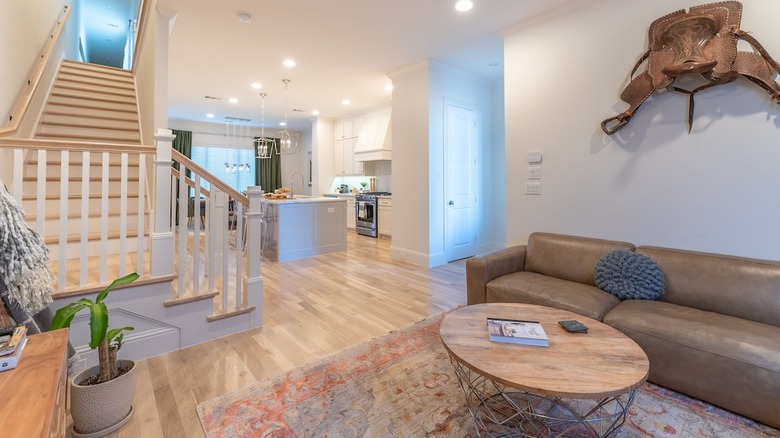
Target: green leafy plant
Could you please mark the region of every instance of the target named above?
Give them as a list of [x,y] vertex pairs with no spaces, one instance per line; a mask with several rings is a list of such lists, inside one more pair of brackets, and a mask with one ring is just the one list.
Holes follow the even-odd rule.
[[105,382],[118,377],[119,373],[116,357],[117,352],[121,348],[124,332],[133,330],[133,327],[126,327],[109,329],[108,310],[104,302],[110,290],[118,286],[128,284],[140,277],[136,272],[117,279],[97,295],[94,301],[84,298],[67,305],[56,312],[51,325],[51,330],[69,327],[75,315],[85,308],[90,311],[90,348],[98,350],[99,362],[99,379],[97,383]]
[[359,183],[363,189],[365,189],[368,183],[369,182],[363,181]]

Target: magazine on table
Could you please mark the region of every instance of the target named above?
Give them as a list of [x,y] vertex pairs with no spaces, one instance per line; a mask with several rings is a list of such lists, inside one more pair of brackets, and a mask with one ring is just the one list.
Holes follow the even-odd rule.
[[10,354],[14,353],[18,346],[26,337],[26,326],[22,325],[21,326],[9,327],[4,327],[0,328],[0,356],[10,355]]
[[549,346],[549,340],[541,324],[537,321],[516,320],[495,318],[487,318],[487,324],[490,341],[538,346]]

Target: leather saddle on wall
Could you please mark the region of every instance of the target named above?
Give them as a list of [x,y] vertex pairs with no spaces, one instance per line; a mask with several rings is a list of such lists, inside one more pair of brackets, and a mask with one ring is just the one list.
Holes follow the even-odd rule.
[[[780,74],[780,65],[772,58],[758,41],[740,28],[742,5],[739,1],[726,1],[691,7],[688,11],[681,9],[655,20],[649,28],[649,48],[636,63],[631,75],[632,79],[620,95],[621,99],[630,105],[626,111],[603,121],[600,125],[606,134],[612,135],[625,126],[645,100],[657,90],[665,88],[689,95],[688,129],[691,129],[694,106],[693,101],[695,93],[711,87],[731,82],[741,75],[765,89],[773,99],[780,103],[780,85],[774,79],[776,74]],[[707,82],[691,91],[673,85],[678,77],[693,74],[701,75]],[[736,50],[738,39],[747,41],[755,51],[745,52]],[[648,66],[644,72],[634,78],[635,73],[646,60]]]

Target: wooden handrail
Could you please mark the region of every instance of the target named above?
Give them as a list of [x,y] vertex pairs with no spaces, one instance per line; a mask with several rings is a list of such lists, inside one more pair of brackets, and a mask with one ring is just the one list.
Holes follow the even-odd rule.
[[138,17],[139,21],[138,26],[138,30],[135,36],[136,38],[131,67],[131,72],[136,73],[136,67],[140,51],[144,41],[145,41],[144,34],[149,11],[148,2],[145,0],[140,0]]
[[49,61],[50,56],[54,48],[58,41],[71,10],[69,6],[65,5],[62,18],[58,20],[38,62],[33,69],[31,76],[28,80],[24,91],[20,97],[10,118],[8,126],[0,130],[0,137],[16,134],[21,120],[24,115],[27,111],[35,91],[39,84],[45,68]]
[[[196,188],[195,181],[190,178],[185,176],[185,183],[192,188]],[[206,197],[210,197],[210,191],[201,186],[199,192]],[[180,171],[172,167],[171,168],[171,174],[178,179],[180,176]]]
[[194,171],[201,175],[201,177],[208,181],[211,185],[215,186],[235,199],[246,206],[249,207],[249,202],[247,197],[228,185],[218,178],[175,149],[172,149],[172,156],[173,160],[183,164],[186,168]]
[[0,149],[5,148],[23,148],[34,149],[57,150],[64,150],[80,152],[86,151],[93,152],[101,152],[120,153],[124,152],[133,153],[156,153],[156,147],[152,146],[131,144],[113,143],[84,142],[53,140],[33,139],[23,138],[0,138]]

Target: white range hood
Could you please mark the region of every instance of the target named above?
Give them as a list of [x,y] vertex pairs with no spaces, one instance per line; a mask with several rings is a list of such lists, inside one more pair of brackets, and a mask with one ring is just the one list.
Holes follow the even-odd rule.
[[354,161],[371,161],[392,160],[391,119],[391,110],[381,112],[369,115],[363,121],[355,147],[354,152]]

